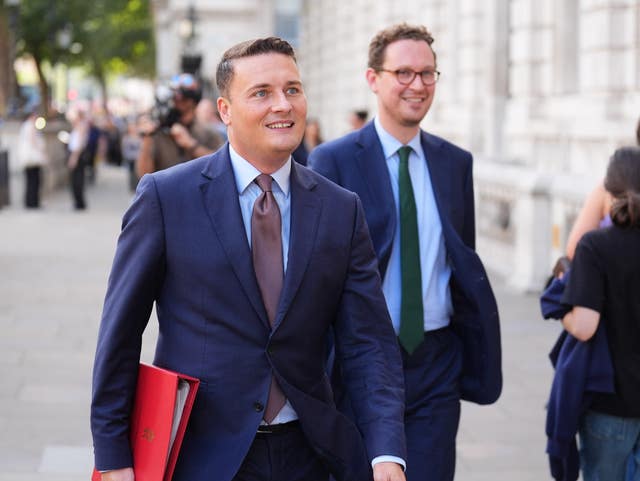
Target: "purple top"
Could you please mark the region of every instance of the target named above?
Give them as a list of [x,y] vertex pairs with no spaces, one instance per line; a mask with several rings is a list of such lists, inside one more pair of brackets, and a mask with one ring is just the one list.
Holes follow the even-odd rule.
[[604,218],[603,217],[599,223],[599,227],[601,228],[608,227],[612,225],[612,221],[610,216],[608,213]]

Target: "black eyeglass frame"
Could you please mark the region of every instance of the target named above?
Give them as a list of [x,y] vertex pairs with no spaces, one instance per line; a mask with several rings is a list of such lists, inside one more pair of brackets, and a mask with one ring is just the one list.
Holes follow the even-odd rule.
[[[390,73],[394,74],[395,77],[398,82],[403,85],[410,85],[415,79],[417,75],[420,75],[420,79],[424,86],[431,86],[436,84],[441,74],[441,72],[437,70],[426,70],[418,72],[414,70],[408,69],[400,69],[392,70],[380,68],[378,71]],[[403,72],[411,72],[411,79],[408,81],[400,81],[400,74]],[[434,78],[432,82],[426,83],[424,77],[425,74],[433,74]]]

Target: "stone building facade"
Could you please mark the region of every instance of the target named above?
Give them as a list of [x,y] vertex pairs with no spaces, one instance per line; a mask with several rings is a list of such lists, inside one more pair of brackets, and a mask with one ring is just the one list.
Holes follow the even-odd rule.
[[507,276],[513,285],[522,290],[538,290],[555,260],[563,251],[568,232],[586,193],[603,178],[609,156],[617,146],[635,143],[635,131],[640,113],[640,0],[404,0],[376,2],[365,0],[304,0],[301,12],[299,57],[311,115],[320,119],[325,138],[333,138],[346,132],[348,111],[363,107],[375,114],[375,98],[368,88],[364,78],[369,40],[378,29],[402,21],[425,24],[435,36],[434,48],[442,74],[437,87],[436,100],[422,127],[455,142],[473,152],[477,212],[478,250],[489,267]]
[[297,45],[297,29],[300,0],[152,0],[152,7],[154,16],[157,53],[156,57],[157,75],[160,80],[168,79],[180,71],[181,58],[184,54],[202,56],[200,73],[204,79],[214,83],[215,69],[224,51],[232,45],[247,39],[272,35],[278,35]]
[[[201,71],[203,76],[213,78],[216,66],[223,52],[230,46],[248,38],[248,36],[261,36],[270,34],[273,30],[273,8],[274,0],[236,0],[232,1],[220,0],[152,0],[156,37],[156,50],[157,75],[159,79],[167,79],[179,72],[180,66],[180,59],[183,53],[202,55]],[[194,29],[193,45],[186,46],[190,28]],[[195,15],[193,25],[189,25],[189,11],[191,7]]]

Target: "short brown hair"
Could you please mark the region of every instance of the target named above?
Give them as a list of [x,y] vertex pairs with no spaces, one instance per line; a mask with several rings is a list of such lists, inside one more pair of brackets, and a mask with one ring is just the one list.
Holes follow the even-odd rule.
[[612,195],[613,199],[610,214],[613,223],[621,227],[640,227],[640,147],[623,147],[616,150],[612,156],[607,171],[604,184],[607,191]]
[[397,41],[407,39],[411,40],[424,41],[428,44],[432,51],[435,59],[436,55],[433,49],[432,44],[434,40],[430,32],[422,25],[417,26],[409,25],[406,23],[400,23],[387,28],[379,32],[374,36],[369,45],[368,67],[379,72],[383,67],[385,52],[388,45]]
[[229,86],[233,77],[233,60],[235,59],[271,53],[278,53],[286,55],[296,61],[295,53],[293,47],[286,41],[278,37],[268,37],[245,41],[235,45],[227,50],[223,55],[217,67],[216,74],[216,84],[221,96],[225,96]]

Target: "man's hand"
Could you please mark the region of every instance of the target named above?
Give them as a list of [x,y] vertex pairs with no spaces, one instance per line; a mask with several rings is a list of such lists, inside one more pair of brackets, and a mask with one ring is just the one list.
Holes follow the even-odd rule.
[[394,462],[378,462],[373,467],[373,477],[374,481],[405,481],[405,477],[404,472],[402,466]]
[[150,118],[145,116],[140,119],[138,123],[138,131],[140,135],[145,136],[149,136],[156,132],[158,128],[158,124]]
[[170,133],[173,138],[178,145],[184,149],[188,150],[193,149],[197,145],[197,141],[191,136],[188,129],[183,125],[179,123],[175,123],[170,129]]
[[125,468],[121,469],[113,470],[102,473],[101,478],[102,481],[134,481],[134,473],[133,468]]

